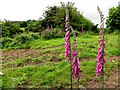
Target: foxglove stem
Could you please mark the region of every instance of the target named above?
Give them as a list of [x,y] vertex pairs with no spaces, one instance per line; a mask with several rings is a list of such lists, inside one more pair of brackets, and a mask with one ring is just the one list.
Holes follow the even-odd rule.
[[[78,83],[79,81],[79,80],[81,77],[80,73],[79,75],[80,71],[80,58],[79,60],[77,50],[76,39],[76,35],[74,30],[74,42],[73,47],[72,58],[72,62],[73,74],[74,78],[78,77]],[[79,86],[79,83],[78,84]]]
[[[102,75],[102,77],[103,83],[104,81],[104,77],[103,79],[104,75],[104,63],[105,65],[106,61],[104,58],[105,54],[106,56],[104,49],[106,45],[105,46],[104,39],[104,16],[101,11],[99,7],[96,8],[98,8],[98,12],[99,12],[101,18],[100,27],[100,31],[98,43],[99,45],[97,58],[98,63],[97,61],[96,72],[97,77],[98,76]],[[104,83],[103,84],[102,82],[102,89],[104,87]]]
[[[69,40],[70,34],[69,27],[68,22],[69,24],[68,20],[69,22],[68,18],[69,20],[68,15],[66,15],[66,18],[65,23],[66,21],[65,27],[66,31],[65,29],[66,32],[64,40],[65,40],[65,57],[68,59],[70,56],[70,49]],[[68,61],[67,59],[66,61]]]

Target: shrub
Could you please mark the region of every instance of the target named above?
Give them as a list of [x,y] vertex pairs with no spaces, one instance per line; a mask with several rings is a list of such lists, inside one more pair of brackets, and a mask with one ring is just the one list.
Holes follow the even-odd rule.
[[13,48],[17,49],[24,48],[28,48],[26,49],[30,48],[29,45],[29,41],[34,40],[40,38],[40,37],[39,33],[36,33],[31,32],[27,33],[23,33],[19,35],[18,33],[14,38],[14,39],[8,37],[4,37],[0,39],[0,42],[2,42],[2,48],[7,48],[12,49]]
[[27,41],[34,40],[40,38],[39,33],[35,33],[31,32],[27,33],[26,32],[19,35],[16,35],[16,37],[14,39],[15,44],[19,45],[17,44],[23,44],[27,42]]
[[66,33],[59,28],[56,28],[52,30],[46,30],[41,33],[41,37],[45,39],[58,38],[63,38],[65,34]]
[[9,37],[2,37],[4,38],[0,38],[0,43],[2,43],[2,48],[7,48],[11,45],[9,44],[13,42],[11,41],[14,40]]
[[27,28],[26,26],[25,31],[30,32],[41,32],[41,21],[39,20],[28,20],[27,23]]
[[2,24],[2,33],[3,37],[15,37],[16,34],[21,33],[22,33],[22,31],[19,27],[19,25],[9,21],[6,21],[6,22]]

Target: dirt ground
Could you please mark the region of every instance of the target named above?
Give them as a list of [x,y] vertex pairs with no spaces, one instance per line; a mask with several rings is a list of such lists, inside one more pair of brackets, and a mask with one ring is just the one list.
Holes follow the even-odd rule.
[[[4,63],[10,61],[12,61],[16,59],[17,58],[24,57],[22,56],[26,57],[30,56],[32,58],[40,56],[40,52],[41,50],[40,49],[34,50],[24,49],[20,49],[22,50],[11,50],[3,52],[2,53],[2,58],[3,56],[2,61]],[[105,83],[105,88],[118,88],[118,75],[119,77],[118,72],[119,71],[115,70],[117,71],[112,70],[111,73]],[[98,82],[97,78],[99,77],[94,77],[88,82],[86,87],[89,88],[99,88],[100,82]],[[113,56],[111,57],[106,57],[106,60],[110,60],[114,63],[115,60],[119,60],[120,58],[120,56]],[[44,63],[42,62],[38,63],[40,62],[35,62],[31,64],[32,63],[28,62],[29,65],[35,64],[35,65],[39,64],[40,66],[40,63]]]

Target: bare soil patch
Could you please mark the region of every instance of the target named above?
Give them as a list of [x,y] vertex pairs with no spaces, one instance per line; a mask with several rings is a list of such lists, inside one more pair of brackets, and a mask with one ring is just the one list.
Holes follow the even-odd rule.
[[[117,89],[118,87],[118,70],[115,70],[111,68],[111,72],[108,78],[105,80],[104,85],[105,88],[110,88]],[[87,83],[86,87],[89,88],[101,88],[100,84],[101,86],[101,82],[97,79],[100,78],[96,76],[94,77]],[[106,57],[106,61],[109,60],[111,60],[114,64],[114,61],[118,60],[120,57],[120,56],[114,56],[110,57]]]

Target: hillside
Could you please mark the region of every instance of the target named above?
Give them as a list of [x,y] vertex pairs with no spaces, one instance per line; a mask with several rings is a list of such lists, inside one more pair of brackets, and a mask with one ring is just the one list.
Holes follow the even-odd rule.
[[[9,47],[3,50],[2,60],[3,66],[2,65],[3,70],[1,71],[4,73],[3,80],[3,84],[2,82],[3,88],[44,88],[42,87],[49,88],[66,88],[70,87],[70,82],[69,78],[70,74],[69,64],[70,63],[65,61],[64,52],[64,43],[65,43],[63,38],[55,38],[57,39],[46,40],[42,39],[38,39],[29,41],[26,45],[22,44],[18,46],[12,47],[14,48]],[[98,35],[94,35],[84,34],[84,35],[77,37],[77,43],[79,54],[80,59],[81,57],[81,61],[82,79],[80,80],[80,84],[85,87],[92,88],[90,87],[96,88],[100,85],[99,83],[99,79],[96,75],[96,69],[95,71],[97,60],[96,60],[98,45]],[[120,52],[118,50],[118,46],[117,42],[118,36],[113,34],[109,35],[104,36],[108,42],[106,43],[106,47],[105,52],[106,50],[106,55],[105,59],[107,60],[107,64],[105,64],[105,87],[108,88],[117,88],[117,84],[118,76],[117,72],[118,70],[118,60]],[[22,45],[26,46],[25,47],[29,46],[29,49],[23,48],[25,49],[14,49],[16,48],[20,48],[24,47]],[[76,84],[77,80],[74,80],[73,85],[73,87],[77,87]]]

